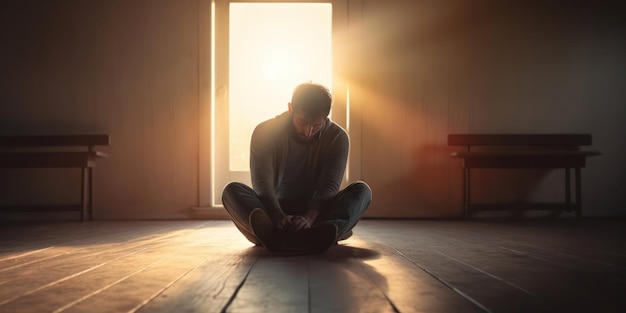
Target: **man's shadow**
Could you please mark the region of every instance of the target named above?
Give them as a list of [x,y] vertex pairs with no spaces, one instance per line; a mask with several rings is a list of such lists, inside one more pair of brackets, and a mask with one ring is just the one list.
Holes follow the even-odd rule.
[[[335,311],[343,311],[347,309],[359,311],[355,306],[367,304],[361,303],[364,296],[371,297],[378,297],[380,301],[367,302],[368,307],[362,307],[363,311],[369,309],[373,303],[383,306],[389,305],[385,299],[388,289],[387,278],[368,262],[381,258],[381,253],[375,250],[356,246],[348,240],[330,248],[326,252],[318,254],[298,255],[273,254],[261,248],[253,248],[249,252],[257,254],[258,258],[250,273],[251,277],[262,275],[261,271],[280,268],[286,271],[277,270],[275,275],[284,275],[287,280],[291,277],[308,280],[310,306],[319,309]],[[250,290],[265,285],[259,284],[250,284],[246,293],[263,294],[263,290]],[[287,290],[279,291],[288,298],[292,293]],[[253,273],[259,270],[258,274]],[[243,289],[247,289],[244,284]]]

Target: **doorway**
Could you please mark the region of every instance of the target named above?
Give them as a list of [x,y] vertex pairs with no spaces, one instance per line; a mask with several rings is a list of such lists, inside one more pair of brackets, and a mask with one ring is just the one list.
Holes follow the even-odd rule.
[[305,82],[319,83],[333,90],[333,22],[333,2],[257,2],[221,1],[217,0],[213,2],[212,70],[212,119],[211,206],[221,206],[221,190],[232,180],[250,185],[249,160],[249,149],[251,134],[257,124],[285,112],[293,90],[299,84]]

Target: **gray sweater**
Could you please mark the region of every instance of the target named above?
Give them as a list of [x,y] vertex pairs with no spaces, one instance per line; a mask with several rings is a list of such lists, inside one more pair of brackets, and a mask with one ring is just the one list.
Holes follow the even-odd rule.
[[[289,134],[293,116],[288,111],[259,125],[255,128],[251,140],[250,160],[251,176],[253,188],[265,206],[269,215],[275,222],[280,220],[284,214],[277,198],[276,191],[280,185],[284,174],[288,151]],[[323,127],[310,144],[312,145],[307,166],[317,181],[315,191],[308,204],[308,208],[319,211],[323,209],[326,203],[338,193],[345,170],[349,148],[349,138],[345,130],[327,118]]]

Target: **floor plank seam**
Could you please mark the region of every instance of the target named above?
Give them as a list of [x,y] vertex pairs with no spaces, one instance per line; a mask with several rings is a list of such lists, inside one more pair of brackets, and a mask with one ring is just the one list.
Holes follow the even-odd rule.
[[143,248],[124,255],[120,256],[109,261],[105,262],[99,264],[83,270],[79,272],[65,277],[44,285],[34,289],[32,289],[19,295],[4,301],[0,302],[0,306],[4,305],[17,299],[34,293],[57,284],[79,276],[115,261],[123,258],[137,253],[145,249]]
[[132,313],[136,312],[164,292],[189,273],[201,266],[207,263],[210,258],[207,257],[203,262],[201,262],[197,265],[189,269],[166,285],[166,286],[149,297],[141,303],[136,306],[130,310],[129,309],[128,313]]
[[50,256],[39,259],[34,260],[27,262],[4,268],[0,270],[0,272],[8,271],[14,269],[29,265],[40,262],[50,259],[66,255],[72,253],[80,252],[88,249],[90,248],[82,248],[84,249],[80,249],[73,251],[68,251]]
[[472,269],[481,273],[496,280],[501,282],[530,295],[534,297],[538,297],[536,294],[522,287],[516,285],[502,278],[490,273],[456,258],[452,257],[431,247],[428,247],[432,250],[437,253],[454,261]]
[[[50,259],[70,254],[74,254],[78,252],[82,252],[91,249],[88,247],[75,250],[71,250],[67,251],[54,255],[34,260],[2,269],[0,269],[0,272],[2,272],[13,269],[44,261]],[[160,240],[171,238],[179,236],[179,234],[170,234],[154,238],[139,240],[135,240],[134,245],[136,247],[143,246],[147,244],[151,244]],[[109,249],[99,251],[94,254],[82,256],[81,258],[89,257],[106,253],[111,251],[117,249],[115,246]],[[143,250],[143,248],[137,251]]]
[[[220,287],[215,293],[213,296],[214,298],[218,296],[217,295],[221,294],[226,288],[227,282],[227,280],[225,280],[221,282]],[[237,257],[235,256],[231,256],[226,263],[231,260],[235,259]]]
[[259,259],[261,257],[257,256],[252,264],[246,273],[241,282],[237,286],[233,292],[233,293],[224,306],[220,312],[222,313],[226,313],[229,307],[233,302],[235,299],[237,295],[244,285],[254,266]]
[[84,270],[74,274],[55,281],[39,287],[28,291],[21,294],[8,299],[2,302],[0,302],[0,306],[4,305],[13,301],[21,297],[29,295],[59,283],[73,278],[93,270],[105,265],[107,263],[102,263],[92,267]]
[[560,253],[563,255],[572,258],[572,259],[576,259],[585,261],[602,265],[617,268],[622,268],[618,266],[610,263],[596,260],[585,257],[582,257],[578,256],[563,252]]
[[574,267],[561,263],[549,260],[540,256],[534,255],[530,253],[514,250],[506,247],[500,246],[495,246],[494,244],[494,247],[510,251],[519,255],[521,255],[530,259],[532,259],[540,261],[570,270],[574,270]]
[[[105,235],[109,235],[109,232],[93,232],[89,228],[88,235],[82,234],[79,236],[71,236],[78,239],[68,240],[54,239],[46,240],[42,243],[51,247],[60,246],[77,246],[82,244],[86,244],[90,243],[95,239],[104,240],[99,236]],[[130,232],[126,233],[125,235],[129,236],[129,239],[146,234],[149,234],[153,232],[152,228],[147,230],[145,230]],[[119,239],[120,234],[110,235],[110,236],[116,239]]]
[[102,292],[115,285],[120,283],[129,278],[153,267],[157,264],[165,259],[163,258],[149,265],[123,277],[101,288],[82,297],[52,312],[53,313],[58,313],[63,311],[81,302]]
[[0,258],[0,262],[7,261],[12,259],[16,259],[29,255],[33,254],[50,249],[54,247],[55,246],[51,246],[49,247],[44,248],[36,250],[35,250],[18,255],[6,257],[7,258]]
[[[144,241],[144,240],[134,243],[130,248],[126,247],[120,250],[123,254],[101,263],[74,274],[67,276],[44,285],[27,291],[4,301],[0,303],[1,306],[44,289],[79,276],[98,268],[146,250],[153,247],[155,244],[162,243],[161,239],[167,239],[173,237],[171,234],[167,236],[161,236]],[[146,269],[170,257],[176,253],[173,252],[143,269],[125,277],[122,279],[101,289],[96,291],[54,311],[55,312],[60,312],[104,290]],[[92,257],[96,255],[100,255],[114,251],[118,248],[116,247],[99,252],[79,257],[81,259],[88,257]],[[72,252],[70,251],[63,254],[69,254]],[[82,251],[86,249],[80,249],[76,251]],[[147,242],[150,246],[146,245]]]
[[312,305],[311,286],[311,279],[310,262],[307,262],[307,289],[308,313],[311,313],[312,311]]
[[368,278],[381,292],[395,313],[401,313],[401,312],[396,305],[391,299],[388,294],[380,285],[381,284],[377,283],[375,279],[371,276],[362,260],[356,260],[359,265],[365,274]]
[[441,278],[437,276],[432,272],[423,266],[414,261],[410,258],[397,249],[393,245],[389,245],[394,251],[416,266],[421,269],[432,277],[440,282],[453,291],[465,298],[472,303],[484,311],[488,313],[493,313],[489,309],[476,300],[471,297],[460,290],[456,288],[446,281]]
[[[114,225],[118,223],[104,221],[106,222],[90,222],[87,224],[81,224],[81,226],[91,224],[94,226],[86,230],[87,235],[83,234],[79,234],[82,236],[71,236],[78,239],[68,240],[63,240],[55,238],[46,240],[35,244],[43,244],[51,247],[40,249],[38,250],[44,250],[58,246],[77,246],[91,243],[95,239],[101,241],[107,239],[99,236],[108,235],[117,240],[121,239],[119,234],[110,235],[110,231],[95,232],[91,231],[99,225]],[[155,228],[142,229],[124,233],[125,239],[133,241],[138,239],[136,238],[145,235],[149,235],[153,233],[157,230],[162,231],[162,229],[157,227],[165,224],[165,222],[159,221],[155,223],[145,224]],[[180,229],[187,231],[203,228],[211,224],[208,220],[207,222],[197,225]],[[179,235],[177,234],[168,234],[167,236],[163,236],[159,238],[167,238]],[[148,238],[143,240],[153,240],[158,238]],[[0,259],[1,262],[5,259]],[[7,249],[5,252],[9,252]]]
[[[154,294],[132,309],[127,312],[129,313],[133,313],[143,309],[151,302],[159,296],[165,292],[190,273],[202,267],[207,265],[212,258],[207,256],[205,259],[189,269],[179,276],[170,282],[163,288]],[[218,293],[225,288],[222,284],[222,287]],[[232,238],[229,242],[233,242]]]
[[[132,277],[138,274],[150,269],[160,263],[165,261],[178,253],[176,252],[171,252],[171,253],[146,266],[115,281],[74,301],[52,312],[54,313],[58,313],[63,311],[77,304],[102,292]],[[148,247],[144,247],[144,248],[137,250],[132,253],[120,257],[108,262],[111,262],[148,249]],[[170,286],[174,281],[163,289],[153,297],[148,299],[151,300]],[[135,308],[135,311],[139,309],[150,301],[146,301],[144,304]],[[158,238],[150,240],[155,242]],[[188,270],[185,274],[190,271],[192,270]]]

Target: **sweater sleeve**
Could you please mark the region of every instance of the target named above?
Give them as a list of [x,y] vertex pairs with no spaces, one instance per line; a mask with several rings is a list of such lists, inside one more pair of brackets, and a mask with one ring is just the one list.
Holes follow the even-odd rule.
[[254,190],[265,207],[270,218],[276,223],[280,221],[284,215],[283,211],[276,196],[276,191],[274,185],[274,181],[278,170],[275,162],[277,150],[277,144],[273,139],[267,125],[261,124],[255,128],[252,135],[250,153],[250,163],[251,179]]
[[349,139],[345,131],[341,131],[332,141],[326,154],[320,157],[324,158],[322,162],[322,166],[315,193],[312,199],[309,203],[308,207],[313,210],[320,211],[324,209],[323,207],[326,202],[335,196],[338,192],[345,172],[349,148]]

